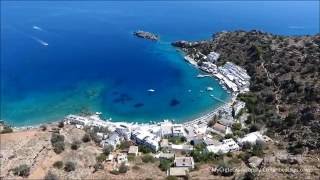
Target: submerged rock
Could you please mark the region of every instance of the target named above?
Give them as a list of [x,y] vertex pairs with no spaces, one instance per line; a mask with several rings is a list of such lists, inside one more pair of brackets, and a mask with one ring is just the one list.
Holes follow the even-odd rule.
[[170,102],[170,106],[173,106],[171,107],[179,105],[180,103],[181,102],[176,99],[172,99]]
[[138,37],[151,40],[155,41],[159,40],[159,36],[150,32],[148,32],[139,30],[133,33],[133,34]]
[[122,103],[123,104],[127,102],[132,100],[134,98],[131,97],[127,94],[122,93],[119,97],[114,99],[113,102],[116,103]]
[[142,103],[137,103],[135,104],[134,105],[135,108],[139,108],[145,105]]

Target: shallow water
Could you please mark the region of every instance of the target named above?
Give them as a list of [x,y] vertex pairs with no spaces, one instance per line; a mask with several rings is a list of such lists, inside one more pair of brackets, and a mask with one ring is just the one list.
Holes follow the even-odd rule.
[[[37,124],[63,118],[66,114],[84,111],[101,111],[106,118],[112,117],[114,121],[133,121],[142,122],[157,121],[165,119],[173,119],[177,121],[184,121],[194,118],[215,108],[222,103],[211,98],[210,94],[227,101],[230,94],[223,90],[216,80],[209,78],[195,78],[201,72],[184,62],[182,55],[169,45],[171,41],[182,39],[191,40],[209,38],[213,32],[225,30],[249,29],[260,29],[279,34],[313,34],[319,32],[319,19],[317,7],[318,2],[308,2],[304,3],[294,2],[250,2],[245,3],[237,2],[92,2],[28,2],[1,2],[1,118],[16,126]],[[132,36],[132,32],[139,29],[150,31],[159,34],[161,38],[160,42],[152,42]],[[204,90],[209,86],[213,87],[215,91],[209,92]],[[153,93],[147,91],[154,88]]]

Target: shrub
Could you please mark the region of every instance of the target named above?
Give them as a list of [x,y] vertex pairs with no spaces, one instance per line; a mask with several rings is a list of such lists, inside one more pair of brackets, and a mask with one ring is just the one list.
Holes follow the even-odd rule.
[[261,156],[259,157],[263,156],[264,152],[263,151],[263,146],[257,143],[257,144],[253,146],[252,151],[251,155],[252,154],[254,156]]
[[44,178],[44,180],[59,180],[59,178],[54,174],[50,171],[49,171]]
[[256,176],[254,172],[249,171],[245,173],[243,177],[243,180],[255,180],[256,178]]
[[82,142],[78,141],[74,141],[71,145],[71,149],[73,150],[77,150],[80,146],[80,143]]
[[234,131],[241,130],[242,126],[241,123],[234,123],[232,126],[232,131]]
[[24,164],[20,165],[12,170],[14,175],[25,177],[29,176],[30,172],[30,167],[28,165]]
[[141,169],[139,166],[135,165],[131,168],[134,170],[138,170]]
[[75,163],[70,161],[69,161],[65,163],[65,165],[64,169],[66,172],[70,172],[75,170]]
[[87,133],[83,135],[85,136],[82,137],[82,141],[85,142],[85,143],[90,141],[91,139],[89,134]]
[[53,144],[60,141],[64,141],[64,136],[57,133],[52,133],[51,139],[51,143]]
[[61,161],[56,161],[53,165],[54,168],[61,169],[63,166],[63,162]]
[[178,180],[178,178],[174,176],[168,176],[167,175],[166,180]]
[[93,165],[94,169],[93,173],[99,171],[97,170],[102,170],[104,168],[103,164],[99,163],[96,163],[94,166]]
[[234,138],[233,134],[226,134],[224,138],[227,139]]
[[126,173],[128,171],[128,167],[124,164],[126,163],[121,163],[121,164],[119,168],[119,173]]
[[140,152],[144,153],[145,154],[153,152],[151,150],[151,149],[145,146],[141,145],[138,146],[140,147],[138,147]]
[[106,155],[103,153],[100,154],[100,155],[96,157],[96,161],[102,163],[100,162],[104,162],[106,159]]
[[1,134],[12,133],[13,131],[14,130],[10,127],[6,125],[3,127],[3,131],[2,129]]
[[60,128],[63,128],[64,126],[64,122],[62,121],[61,120],[58,124],[59,129]]
[[125,141],[121,142],[121,144],[119,146],[119,147],[121,150],[128,149],[130,146],[131,145],[130,141]]
[[135,160],[135,156],[133,155],[128,155],[128,157],[127,157],[129,161],[134,161]]
[[42,131],[46,131],[47,130],[47,126],[45,125],[41,125],[40,128]]
[[107,156],[113,151],[113,147],[110,145],[108,145],[103,148],[103,153]]
[[57,142],[56,142],[52,144],[54,149],[53,149],[55,153],[60,154],[63,150],[64,152],[65,145],[63,141],[59,141]]
[[153,156],[148,154],[143,156],[142,155],[142,160],[144,163],[148,163],[151,162],[151,163],[155,162],[155,160]]
[[174,136],[176,137],[170,137],[169,136],[168,141],[174,144],[181,144],[185,142],[186,140],[186,138],[184,137],[178,137]]
[[117,175],[121,174],[118,172],[120,171],[114,170],[113,170],[109,172],[112,174]]
[[164,159],[162,160],[161,158],[160,162],[159,167],[162,171],[166,171],[170,168],[171,164],[171,161],[169,160]]

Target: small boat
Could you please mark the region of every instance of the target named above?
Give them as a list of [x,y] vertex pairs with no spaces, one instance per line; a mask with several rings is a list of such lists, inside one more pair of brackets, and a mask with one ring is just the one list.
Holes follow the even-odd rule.
[[209,91],[213,91],[213,88],[211,87],[207,87],[206,90]]
[[205,75],[207,74],[203,75],[205,74],[198,74],[197,77],[198,78],[210,77],[210,75]]
[[149,89],[146,91],[151,92],[155,92],[155,90],[153,89]]

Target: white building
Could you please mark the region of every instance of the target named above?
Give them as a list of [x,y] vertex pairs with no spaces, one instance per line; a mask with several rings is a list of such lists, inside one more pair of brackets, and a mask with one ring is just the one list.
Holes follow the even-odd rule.
[[167,121],[160,123],[160,131],[161,137],[168,137],[172,136],[172,130],[173,124],[171,122]]
[[136,156],[138,155],[138,146],[130,146],[128,152],[128,154]]
[[101,143],[100,143],[102,147],[105,147],[109,145],[113,147],[113,149],[116,149],[117,145],[121,145],[120,144],[123,139],[124,138],[120,136],[117,132],[113,132],[106,140],[101,141]]
[[242,138],[238,138],[237,140],[240,145],[243,145],[245,143],[249,143],[253,145],[254,145],[259,141],[266,142],[270,140],[272,140],[268,137],[263,135],[258,131],[257,131],[255,132],[254,132],[247,134]]
[[217,145],[211,145],[206,147],[206,148],[208,152],[219,153],[226,154],[224,153],[232,152],[240,150],[240,148],[238,144],[232,139],[225,139],[221,144]]
[[211,73],[216,73],[217,71],[217,66],[214,64],[210,62],[203,62],[200,67],[200,69],[206,72]]
[[121,125],[115,128],[117,129],[115,131],[121,136],[122,136],[127,140],[129,140],[131,136],[131,129],[128,127],[124,125]]
[[221,55],[217,53],[212,51],[213,52],[210,52],[207,56],[207,60],[213,63],[216,63],[218,59],[220,56]]
[[132,131],[131,139],[137,144],[143,145],[150,148],[151,149],[155,151],[158,151],[159,149],[159,143],[161,139],[160,137],[153,134],[146,130],[137,130],[133,132]]
[[181,152],[191,152],[193,150],[193,146],[191,145],[185,145],[179,144],[181,145],[172,144],[169,148],[170,151]]
[[84,126],[90,125],[91,121],[86,117],[84,117],[76,115],[67,115],[64,119],[65,122],[69,124],[78,124]]
[[182,124],[174,124],[172,128],[172,136],[184,136],[185,132],[184,134],[184,128]]
[[175,157],[174,162],[174,166],[177,167],[185,167],[190,169],[194,169],[194,162],[193,157]]

